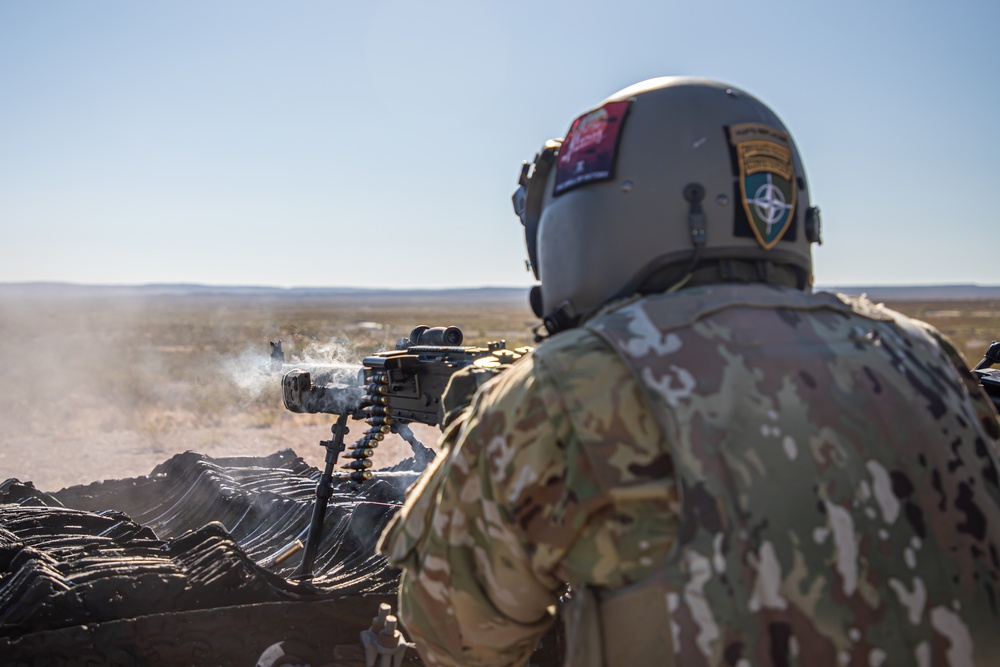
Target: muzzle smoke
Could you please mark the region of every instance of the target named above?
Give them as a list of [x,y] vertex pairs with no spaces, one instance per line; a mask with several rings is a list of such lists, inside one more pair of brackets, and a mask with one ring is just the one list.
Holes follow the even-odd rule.
[[223,358],[219,364],[222,375],[228,378],[239,393],[240,400],[244,403],[253,402],[280,389],[280,380],[283,374],[293,369],[311,372],[314,377],[314,382],[318,384],[357,385],[361,363],[349,359],[357,359],[358,355],[348,344],[335,339],[325,342],[312,342],[303,349],[289,354],[284,366],[279,369],[273,368],[270,357],[264,348],[246,350],[235,356]]

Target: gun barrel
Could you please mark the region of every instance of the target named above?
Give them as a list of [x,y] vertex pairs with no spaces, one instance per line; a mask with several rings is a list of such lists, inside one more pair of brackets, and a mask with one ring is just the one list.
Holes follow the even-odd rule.
[[290,412],[307,413],[348,414],[358,419],[362,416],[363,399],[365,394],[362,386],[336,383],[320,384],[313,383],[313,373],[296,369],[288,372],[282,378],[282,393],[284,405]]

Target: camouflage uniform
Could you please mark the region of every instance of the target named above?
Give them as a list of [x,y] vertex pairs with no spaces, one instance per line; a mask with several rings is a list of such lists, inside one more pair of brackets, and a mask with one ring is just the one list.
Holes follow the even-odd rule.
[[717,285],[632,300],[556,337],[477,392],[472,410],[461,414],[444,433],[447,453],[422,480],[384,538],[384,551],[403,572],[400,613],[428,665],[522,665],[552,621],[566,582],[574,590],[567,614],[571,664],[955,666],[1000,664],[1000,490],[995,446],[1000,433],[995,413],[947,342],[931,328],[869,302],[763,285]]

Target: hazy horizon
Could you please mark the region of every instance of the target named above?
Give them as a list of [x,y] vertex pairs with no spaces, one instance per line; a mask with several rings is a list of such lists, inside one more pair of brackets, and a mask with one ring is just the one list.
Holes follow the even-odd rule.
[[[30,281],[0,281],[0,287],[22,287],[35,286],[106,289],[185,288],[196,289],[251,290],[255,289],[279,291],[322,291],[326,290],[365,291],[434,292],[474,290],[508,290],[527,291],[531,287],[526,285],[481,285],[477,284],[455,285],[445,287],[337,285],[272,285],[260,283],[237,284],[186,282],[110,283],[94,283],[67,281],[28,280]],[[1000,290],[1000,281],[993,283],[959,282],[951,283],[907,283],[903,284],[883,283],[879,284],[859,283],[816,283],[815,288],[822,289],[835,287],[853,289],[869,288],[892,289],[979,288],[989,290]]]

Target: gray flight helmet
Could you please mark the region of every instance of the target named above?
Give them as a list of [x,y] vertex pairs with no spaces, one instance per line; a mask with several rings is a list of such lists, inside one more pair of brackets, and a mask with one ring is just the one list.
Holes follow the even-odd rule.
[[[532,305],[550,332],[571,326],[609,301],[635,293],[647,278],[675,264],[690,273],[696,263],[722,259],[759,260],[794,267],[801,277],[800,288],[811,289],[812,277],[811,243],[819,241],[819,210],[810,206],[804,169],[797,149],[780,118],[758,99],[734,87],[711,80],[685,77],[663,77],[642,82],[618,92],[576,120],[563,140],[548,141],[531,166],[525,163],[513,204],[524,225],[530,264],[541,284],[532,296]],[[686,272],[680,268],[675,278],[681,282]]]

